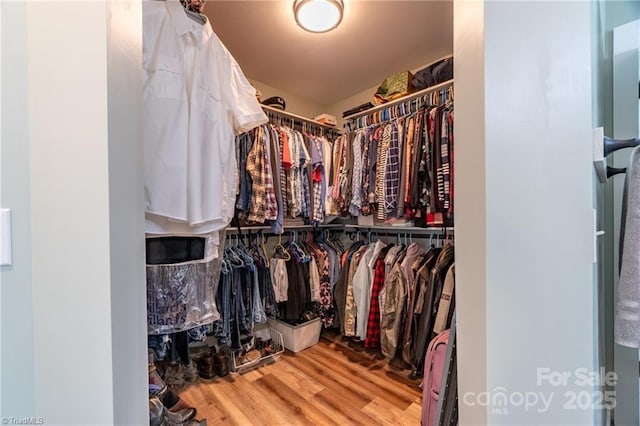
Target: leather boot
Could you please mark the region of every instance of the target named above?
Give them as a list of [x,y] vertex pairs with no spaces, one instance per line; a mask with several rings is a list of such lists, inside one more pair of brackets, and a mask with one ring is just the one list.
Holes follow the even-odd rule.
[[214,356],[214,364],[215,372],[218,376],[223,377],[229,375],[229,359],[227,354],[223,352],[217,352]]
[[165,384],[165,387],[159,391],[150,395],[151,396],[155,396],[159,398],[164,406],[170,410],[174,408],[180,401],[180,397],[172,390],[167,386]]
[[149,400],[149,412],[150,426],[164,426],[165,424],[163,414],[165,408],[160,400],[156,397],[150,397]]
[[150,416],[150,426],[179,425],[185,424],[195,418],[196,412],[196,408],[188,408],[175,412],[169,411],[162,403],[156,396],[149,398]]
[[201,379],[208,380],[215,378],[216,374],[214,370],[214,360],[212,356],[208,352],[198,359],[197,363],[198,373]]
[[191,358],[188,366],[184,367],[184,377],[186,381],[192,383],[197,382],[198,378],[198,368],[195,361]]

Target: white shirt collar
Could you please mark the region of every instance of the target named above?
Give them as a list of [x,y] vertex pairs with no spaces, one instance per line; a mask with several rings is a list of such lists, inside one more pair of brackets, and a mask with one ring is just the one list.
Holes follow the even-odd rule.
[[212,31],[210,23],[208,20],[203,24],[199,24],[188,17],[183,7],[179,1],[170,0],[166,1],[167,9],[173,26],[178,36],[184,35],[191,32],[197,40],[200,46],[204,46],[211,35]]

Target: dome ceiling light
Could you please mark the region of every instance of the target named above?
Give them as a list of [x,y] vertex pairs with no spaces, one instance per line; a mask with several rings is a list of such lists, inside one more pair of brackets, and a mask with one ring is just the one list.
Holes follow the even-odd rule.
[[343,0],[295,0],[293,6],[295,19],[298,25],[305,30],[314,33],[322,33],[327,32],[337,27],[342,22],[344,6]]

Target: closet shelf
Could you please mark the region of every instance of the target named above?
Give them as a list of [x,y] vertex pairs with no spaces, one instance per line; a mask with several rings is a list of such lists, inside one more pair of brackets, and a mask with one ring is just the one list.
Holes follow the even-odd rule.
[[304,123],[321,128],[321,129],[333,131],[337,133],[341,131],[334,126],[327,125],[313,119],[305,117],[265,105],[261,105],[265,112],[285,118]]
[[453,86],[455,80],[451,79],[442,83],[429,87],[394,100],[374,107],[348,116],[344,117],[345,121],[351,120],[377,112],[396,105],[404,103],[443,89]]

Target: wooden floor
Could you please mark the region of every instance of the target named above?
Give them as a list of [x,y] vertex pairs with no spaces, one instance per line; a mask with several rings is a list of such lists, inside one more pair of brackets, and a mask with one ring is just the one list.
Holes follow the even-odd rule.
[[183,400],[198,409],[198,418],[206,418],[209,425],[358,425],[420,425],[421,403],[421,392],[418,386],[420,382],[407,379],[407,370],[399,370],[381,358],[365,351],[357,344],[350,343],[337,336],[323,336],[320,343],[297,354],[287,351],[276,362],[242,374],[218,378],[210,383],[197,382],[180,393]]

